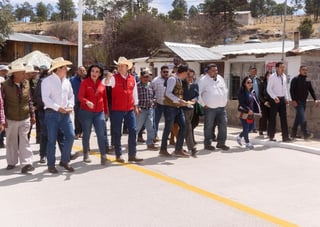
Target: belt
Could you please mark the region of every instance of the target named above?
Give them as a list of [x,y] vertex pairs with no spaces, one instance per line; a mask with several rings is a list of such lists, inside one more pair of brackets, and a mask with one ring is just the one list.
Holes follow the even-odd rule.
[[139,107],[142,109],[146,109],[147,110],[153,108],[151,107]]
[[59,112],[51,108],[46,108],[45,111],[48,112]]
[[279,99],[284,99],[286,97],[282,96],[278,96]]

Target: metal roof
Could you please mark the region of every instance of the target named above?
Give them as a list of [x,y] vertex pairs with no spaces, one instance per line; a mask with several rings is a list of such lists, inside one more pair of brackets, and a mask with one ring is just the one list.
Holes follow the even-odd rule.
[[32,34],[22,33],[12,33],[7,40],[21,42],[40,43],[54,44],[61,45],[68,45],[77,46],[77,44],[66,40],[60,40],[59,38],[51,36],[36,35]]
[[178,43],[168,42],[164,42],[164,43],[168,48],[185,61],[206,61],[219,60],[225,57],[221,54],[209,49],[210,48],[203,47],[199,45],[189,44]]
[[[222,55],[242,55],[259,54],[263,54],[282,53],[282,41],[276,41],[274,42],[251,43],[236,44],[226,45],[220,45],[211,47],[210,50],[214,52],[219,53]],[[307,51],[316,49],[320,49],[320,39],[303,39],[299,41],[299,48],[296,50],[294,50],[295,53],[301,53]],[[294,41],[289,41],[285,41],[284,51],[287,52],[293,51],[294,46]]]

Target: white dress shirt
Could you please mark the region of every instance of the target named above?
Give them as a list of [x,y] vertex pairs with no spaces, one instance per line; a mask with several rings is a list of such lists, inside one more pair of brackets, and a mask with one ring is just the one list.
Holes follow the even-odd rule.
[[285,99],[288,99],[287,86],[287,79],[285,74],[278,76],[276,72],[269,77],[267,85],[267,91],[271,98],[274,99],[277,97],[285,97]]
[[165,79],[161,76],[157,76],[157,77],[153,79],[151,84],[153,91],[154,89],[155,94],[156,102],[162,105],[163,105],[163,101],[166,88],[164,85]]
[[210,108],[215,108],[224,107],[227,105],[228,95],[228,90],[227,88],[223,77],[217,74],[216,81],[207,74],[204,76],[200,78],[198,85],[199,83],[199,103],[203,106],[207,106]]
[[63,108],[73,108],[74,106],[74,96],[72,87],[70,82],[68,79],[64,78],[61,80],[54,72],[53,74],[44,79],[41,84],[41,90],[42,100],[44,103],[44,107],[45,109],[50,108],[57,111],[60,107]]

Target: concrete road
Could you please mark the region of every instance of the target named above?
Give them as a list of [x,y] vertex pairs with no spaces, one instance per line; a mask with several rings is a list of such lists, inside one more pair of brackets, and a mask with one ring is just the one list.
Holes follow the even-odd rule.
[[[71,163],[75,169],[75,173],[68,173],[58,167],[59,175],[53,175],[47,172],[46,166],[38,163],[39,157],[35,155],[35,164],[36,170],[29,175],[20,174],[20,168],[6,171],[5,149],[0,150],[0,192],[1,209],[0,214],[1,226],[134,226],[210,226],[214,227],[299,226],[320,226],[320,156],[279,147],[277,143],[256,145],[254,150],[249,151],[238,146],[234,140],[227,140],[232,149],[226,152],[219,150],[212,152],[203,150],[201,129],[198,129],[197,136],[199,153],[197,157],[183,158],[168,158],[158,157],[158,152],[146,150],[146,145],[138,144],[138,155],[146,160],[141,164],[121,164],[114,162],[114,156],[110,155],[108,166],[101,167],[99,154],[93,152],[91,156],[93,163],[84,164],[81,157]],[[96,137],[92,134],[91,149],[97,149]],[[75,140],[74,150],[81,150],[81,140]],[[31,138],[32,147],[37,154],[38,147]],[[173,151],[173,147],[169,145],[169,151]],[[122,141],[126,141],[125,135]]]

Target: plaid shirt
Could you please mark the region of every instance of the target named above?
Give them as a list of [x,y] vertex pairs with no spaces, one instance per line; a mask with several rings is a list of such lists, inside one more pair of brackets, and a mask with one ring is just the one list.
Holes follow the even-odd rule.
[[140,82],[137,84],[138,96],[139,104],[137,105],[141,108],[148,109],[153,107],[154,92],[151,86],[150,81],[147,85],[146,83],[145,85]]

